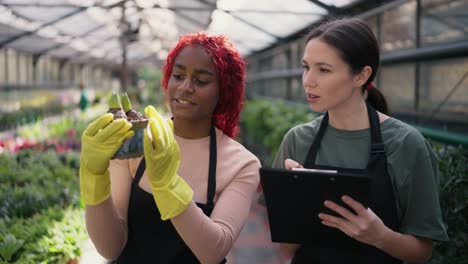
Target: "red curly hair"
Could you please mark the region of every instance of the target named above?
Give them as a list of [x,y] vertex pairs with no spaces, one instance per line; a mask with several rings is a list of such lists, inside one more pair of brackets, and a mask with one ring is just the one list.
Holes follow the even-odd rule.
[[167,90],[168,84],[173,68],[175,59],[182,49],[191,45],[200,45],[211,58],[215,66],[218,75],[219,83],[219,100],[213,114],[213,124],[227,135],[232,138],[238,133],[238,127],[243,101],[245,86],[244,80],[245,76],[245,62],[227,37],[220,35],[210,35],[204,32],[197,32],[188,34],[181,36],[176,46],[169,53],[163,68],[162,85],[163,89]]

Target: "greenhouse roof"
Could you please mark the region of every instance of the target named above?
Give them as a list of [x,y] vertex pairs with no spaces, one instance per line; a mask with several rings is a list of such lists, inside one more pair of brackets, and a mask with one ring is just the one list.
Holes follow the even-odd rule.
[[169,49],[174,45],[180,35],[188,32],[205,31],[215,34],[223,34],[229,36],[242,54],[247,55],[267,47],[295,33],[314,22],[331,13],[353,3],[357,0],[232,0],[0,0],[0,48],[12,48],[28,52],[38,56],[47,55],[81,63],[122,63],[123,44],[127,47],[127,59],[130,64],[157,61],[165,58]]

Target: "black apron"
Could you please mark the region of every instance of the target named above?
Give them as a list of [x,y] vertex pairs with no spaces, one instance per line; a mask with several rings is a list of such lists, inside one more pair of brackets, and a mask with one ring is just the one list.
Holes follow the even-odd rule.
[[[385,149],[382,139],[378,114],[376,110],[367,103],[367,110],[370,122],[371,144],[369,160],[366,169],[355,169],[341,168],[330,166],[323,166],[315,164],[318,151],[325,131],[328,125],[328,113],[325,114],[322,121],[318,132],[310,148],[306,159],[303,164],[307,168],[332,169],[344,172],[359,173],[371,177],[371,186],[369,198],[369,206],[377,216],[381,218],[385,225],[395,231],[399,229],[399,222],[395,198],[390,177],[387,171],[387,165]],[[329,235],[318,237],[315,243],[307,244],[303,244],[296,252],[291,264],[313,263],[314,264],[359,263],[380,263],[378,264],[402,263],[402,261],[396,259],[382,251],[372,246],[360,242],[347,236],[346,234],[337,229],[329,228]]]
[[[143,158],[140,163],[133,181],[130,197],[128,212],[128,238],[123,252],[115,262],[117,264],[151,263],[164,264],[196,264],[200,263],[189,248],[178,234],[170,220],[163,221],[154,200],[153,195],[140,188],[138,184],[145,170],[145,159]],[[214,207],[214,197],[216,189],[216,174],[217,152],[216,136],[214,127],[212,127],[210,133],[209,171],[207,193],[207,204],[196,203],[201,208],[205,215],[210,216]],[[226,263],[224,259],[221,263]]]

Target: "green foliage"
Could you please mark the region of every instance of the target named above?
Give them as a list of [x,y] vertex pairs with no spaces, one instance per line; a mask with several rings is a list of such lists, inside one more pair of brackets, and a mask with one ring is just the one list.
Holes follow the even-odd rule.
[[[248,140],[252,140],[255,142],[251,145],[260,145],[266,149],[267,160],[274,157],[283,138],[287,131],[294,126],[299,124],[308,122],[317,117],[317,114],[313,113],[311,109],[305,105],[299,104],[288,104],[283,101],[269,100],[263,99],[261,100],[253,100],[246,103],[241,116],[241,125],[244,133],[248,135]],[[244,142],[248,144],[249,146],[249,142]]]
[[[82,133],[84,131],[90,120],[84,117],[83,118],[74,116],[76,117],[64,117],[59,120],[55,120],[52,122],[38,122],[22,127],[17,130],[19,136],[25,139],[28,139],[36,141],[45,141],[49,139],[72,139],[79,140]],[[74,132],[74,136],[72,137],[67,133],[71,130],[75,131]]]
[[18,239],[12,234],[8,234],[4,236],[1,236],[0,234],[0,238],[2,242],[0,242],[0,258],[1,258],[6,261],[10,261],[15,253],[23,246],[24,242],[24,240]]
[[75,139],[79,139],[79,137],[78,137],[82,132],[86,126],[86,122],[83,120],[77,120],[70,118],[65,118],[60,121],[56,123],[50,124],[46,127],[48,127],[49,134],[48,138],[61,139],[67,138],[67,132],[69,129],[73,129],[77,132],[76,135]]
[[0,112],[0,131],[6,130],[18,127],[18,126],[32,123],[40,121],[48,116],[59,114],[74,107],[75,106],[65,106],[59,103],[49,103],[48,105],[37,107],[32,107],[22,108],[21,110],[13,112]]
[[468,169],[468,154],[466,149],[460,148],[447,148],[435,147],[440,157],[439,168],[441,173],[440,190],[440,201],[444,220],[446,224],[450,241],[446,242],[438,242],[435,246],[433,257],[430,263],[436,264],[457,264],[468,263]]
[[54,206],[37,214],[30,218],[6,218],[0,219],[0,261],[6,261],[6,263],[61,263],[65,264],[70,259],[76,258],[81,254],[80,249],[80,244],[86,237],[84,218],[80,209],[68,208],[64,209],[58,206]]
[[86,237],[85,226],[82,207],[80,207],[78,177],[79,158],[78,153],[70,153],[58,154],[54,152],[37,152],[33,150],[23,150],[14,155],[5,153],[0,156],[0,225],[0,263],[32,264],[41,263],[53,263],[66,264],[68,260],[77,258],[80,254],[80,244]]
[[18,169],[18,165],[14,156],[9,154],[10,153],[2,153],[0,156],[0,185],[4,184],[2,183],[7,183],[14,180],[16,173]]
[[160,84],[162,76],[161,70],[159,68],[146,66],[139,69],[138,74],[138,78],[144,83],[144,87],[138,87],[138,93],[142,93],[140,95],[142,100],[142,104],[145,105],[151,104],[152,105],[163,105],[163,99],[164,95]]
[[0,171],[6,171],[7,173],[0,173],[0,199],[2,202],[0,205],[0,217],[29,217],[52,205],[60,205],[64,206],[71,205],[79,206],[78,160],[77,154],[68,153],[61,156],[52,151],[39,154],[31,150],[22,150],[15,156],[5,154],[0,156]]

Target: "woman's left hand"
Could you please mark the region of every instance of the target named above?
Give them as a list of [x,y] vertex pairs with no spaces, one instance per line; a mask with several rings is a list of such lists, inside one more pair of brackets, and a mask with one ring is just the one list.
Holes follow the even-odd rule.
[[154,107],[150,106],[145,108],[145,113],[149,119],[148,127],[144,132],[144,154],[146,161],[146,173],[148,176],[154,199],[159,210],[162,220],[166,220],[174,217],[182,213],[191,203],[193,196],[193,191],[183,178],[178,175],[178,171],[181,155],[179,147],[175,139],[173,131],[173,124],[170,119],[166,120],[158,113]]
[[360,203],[345,195],[342,198],[343,202],[350,206],[354,211],[354,213],[343,207],[331,201],[325,201],[324,205],[343,217],[328,215],[330,214],[320,213],[319,217],[324,225],[341,230],[343,232],[347,235],[361,242],[378,247],[385,235],[389,230],[382,221],[370,208],[366,208]]
[[179,146],[175,139],[173,129],[173,124],[171,119],[164,119],[152,105],[145,107],[145,113],[149,120],[148,126],[144,131],[144,154],[146,161],[146,174],[148,175],[152,188],[159,188],[168,185],[177,174],[181,157]]

